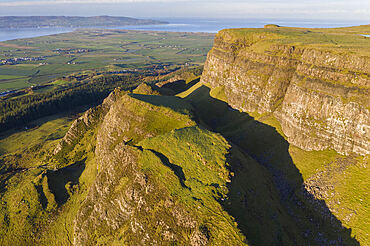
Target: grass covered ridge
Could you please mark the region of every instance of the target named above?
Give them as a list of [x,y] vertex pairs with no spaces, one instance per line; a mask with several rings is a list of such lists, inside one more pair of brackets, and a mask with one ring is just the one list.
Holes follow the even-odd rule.
[[225,42],[234,43],[236,46],[241,45],[255,52],[263,52],[268,50],[273,45],[282,45],[286,44],[301,47],[320,49],[337,53],[348,54],[354,54],[360,56],[370,56],[370,38],[362,36],[361,34],[370,34],[370,25],[365,25],[361,26],[340,28],[306,28],[284,27],[262,28],[224,29],[217,34],[216,38],[222,38]]

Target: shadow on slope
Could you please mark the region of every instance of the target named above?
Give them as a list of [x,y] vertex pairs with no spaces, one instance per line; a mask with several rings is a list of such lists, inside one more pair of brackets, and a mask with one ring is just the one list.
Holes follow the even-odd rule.
[[191,105],[182,99],[174,96],[165,96],[153,95],[133,94],[129,94],[129,96],[136,99],[153,105],[158,106],[169,108],[170,108],[176,112],[187,114],[189,114],[192,110],[192,109]]
[[199,122],[205,123],[212,131],[222,134],[232,145],[229,158],[231,169],[235,174],[229,187],[229,199],[223,203],[224,208],[235,217],[239,227],[253,245],[359,245],[358,241],[351,237],[351,229],[344,228],[339,220],[332,214],[323,200],[317,200],[304,188],[302,176],[294,164],[288,151],[289,143],[272,127],[257,121],[249,115],[234,109],[224,102],[210,96],[210,89],[205,86],[201,86],[184,99],[189,101],[194,108]]
[[172,82],[167,83],[160,87],[161,89],[165,89],[170,90],[174,92],[174,94],[178,94],[179,93],[185,91],[189,89],[193,86],[200,81],[200,78],[198,78],[186,83],[186,81],[184,80],[179,80]]
[[59,206],[64,204],[68,199],[73,192],[74,188],[73,186],[79,183],[79,178],[84,170],[85,169],[85,165],[86,157],[84,160],[76,162],[75,164],[53,171],[49,169],[47,173],[48,181],[48,185],[51,192],[55,195],[55,200]]
[[175,164],[171,163],[167,157],[161,153],[151,149],[148,149],[148,151],[150,151],[154,154],[161,160],[163,164],[170,168],[173,172],[179,179],[179,181],[182,187],[189,189],[189,187],[187,187],[185,183],[186,179],[182,167]]

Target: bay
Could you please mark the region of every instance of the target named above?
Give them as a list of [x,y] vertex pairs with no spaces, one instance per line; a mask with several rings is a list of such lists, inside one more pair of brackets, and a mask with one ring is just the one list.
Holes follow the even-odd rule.
[[[353,22],[330,21],[308,20],[288,20],[256,19],[218,19],[186,18],[161,18],[160,20],[169,22],[171,24],[159,25],[136,25],[132,26],[106,27],[106,29],[121,29],[132,30],[155,31],[182,32],[202,32],[215,33],[226,28],[258,28],[262,27],[266,24],[277,24],[283,26],[303,27],[312,28],[322,28],[339,27],[360,25],[365,23]],[[0,27],[0,41],[4,41],[16,39],[37,37],[73,31],[79,28],[14,28],[12,29]],[[97,27],[101,29],[104,27]]]

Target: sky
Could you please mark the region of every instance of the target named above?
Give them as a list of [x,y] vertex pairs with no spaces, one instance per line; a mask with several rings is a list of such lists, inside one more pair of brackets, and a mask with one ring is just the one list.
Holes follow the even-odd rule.
[[365,24],[370,24],[370,0],[263,0],[154,0],[0,0],[0,15],[71,15],[88,16],[103,15],[124,16],[146,18],[194,17],[201,18],[235,18],[252,19],[256,18],[273,19],[294,19],[317,20],[359,21]]

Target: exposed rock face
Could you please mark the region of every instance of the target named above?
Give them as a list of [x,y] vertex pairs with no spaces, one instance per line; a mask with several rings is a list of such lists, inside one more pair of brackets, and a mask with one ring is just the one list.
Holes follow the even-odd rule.
[[305,150],[320,150],[331,148],[342,154],[349,154],[353,152],[362,155],[370,154],[370,89],[370,58],[366,56],[360,56],[345,54],[335,54],[331,52],[319,49],[284,44],[271,46],[263,52],[255,52],[251,46],[260,40],[266,39],[265,34],[254,35],[252,43],[248,38],[236,40],[230,39],[227,29],[216,36],[214,47],[208,55],[201,81],[209,84],[213,87],[223,87],[230,105],[245,112],[273,113],[280,122],[284,133],[287,137],[289,142]]
[[93,127],[99,122],[101,121],[110,108],[110,107],[116,100],[119,93],[120,89],[117,89],[109,95],[106,99],[104,99],[103,103],[86,111],[83,115],[74,121],[66,134],[57,145],[54,150],[53,154],[56,155],[66,146],[70,146],[81,137],[82,137],[85,132],[89,129]]

